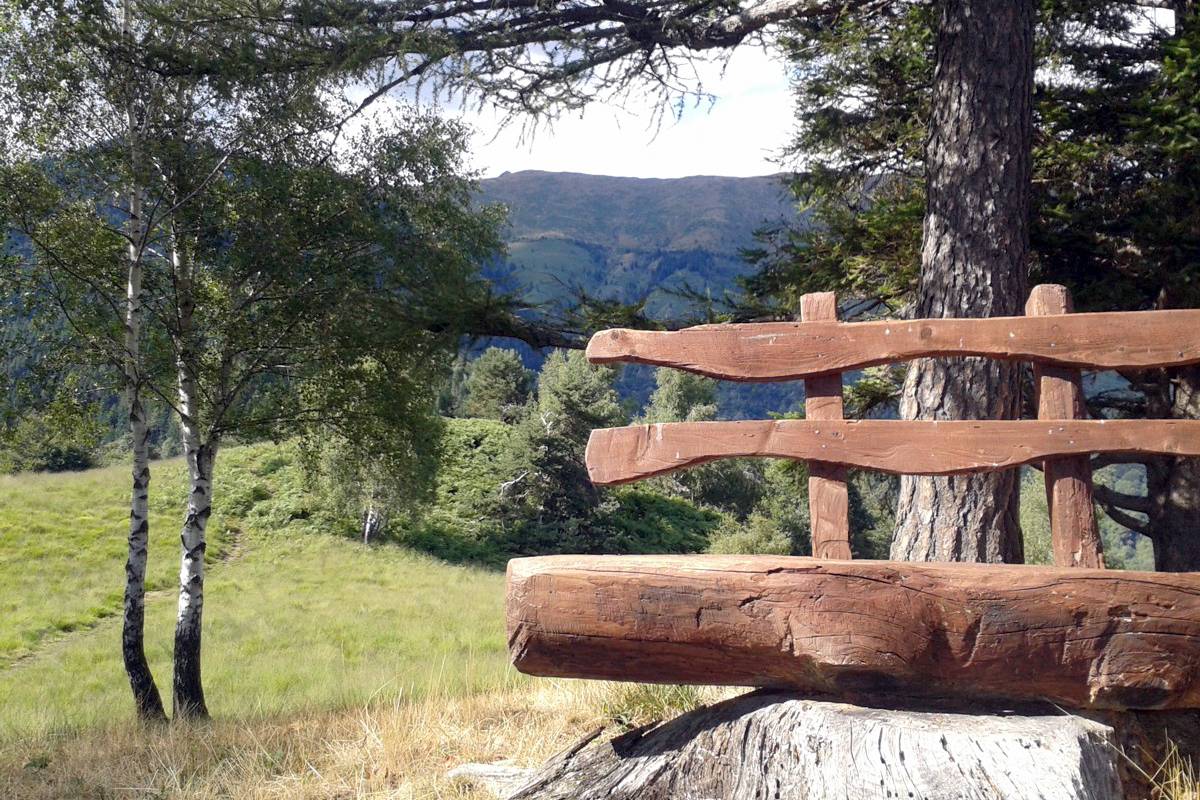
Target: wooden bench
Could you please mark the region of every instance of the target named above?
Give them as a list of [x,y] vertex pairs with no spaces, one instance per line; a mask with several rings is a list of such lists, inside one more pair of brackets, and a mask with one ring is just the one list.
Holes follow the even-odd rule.
[[[941,695],[1053,701],[1070,707],[1119,709],[1200,708],[1200,575],[1105,571],[1092,501],[1091,453],[1200,455],[1200,420],[1084,420],[1079,368],[1149,368],[1200,363],[1200,310],[1073,314],[1063,287],[1035,287],[1024,317],[838,323],[832,294],[806,295],[800,322],[702,326],[674,332],[607,330],[592,338],[587,355],[595,363],[632,362],[677,368],[735,381],[805,380],[807,395],[805,420],[673,423],[594,430],[587,451],[588,472],[597,485],[621,484],[722,458],[761,456],[802,459],[809,463],[813,558],[761,556],[555,556],[512,560],[509,565],[507,611],[511,657],[518,670],[534,675],[673,683],[783,687],[840,695]],[[1043,463],[1051,517],[1055,567],[850,561],[846,468],[929,475],[1004,469]],[[842,373],[884,363],[934,356],[980,356],[1033,362],[1039,390],[1038,420],[907,421],[842,419]]]

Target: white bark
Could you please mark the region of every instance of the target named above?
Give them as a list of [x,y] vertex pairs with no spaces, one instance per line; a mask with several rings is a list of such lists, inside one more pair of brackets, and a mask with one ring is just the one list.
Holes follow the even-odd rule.
[[193,331],[194,298],[192,269],[177,239],[173,236],[171,256],[177,294],[178,329],[176,335],[179,414],[189,478],[188,504],[181,534],[181,558],[174,658],[173,705],[176,717],[207,716],[201,677],[201,641],[204,594],[204,564],[207,524],[211,511],[212,477],[218,445],[215,436],[206,436],[201,426],[200,397],[196,380],[200,367]]
[[[130,151],[130,162],[133,179],[128,190],[127,253],[127,282],[124,341],[124,385],[126,402],[128,406],[132,453],[132,484],[130,521],[128,537],[122,637],[122,657],[140,719],[163,719],[164,714],[160,696],[144,654],[144,625],[145,579],[148,555],[149,515],[148,502],[150,478],[149,453],[149,433],[141,391],[141,331],[143,295],[143,244],[145,236],[142,203],[143,191],[136,178],[140,165],[140,130],[132,100],[126,110],[126,130]],[[122,21],[125,37],[132,37],[133,11],[131,0],[124,0]]]
[[363,544],[369,544],[372,538],[377,536],[385,530],[387,525],[387,515],[385,510],[379,506],[375,500],[370,499],[363,516]]

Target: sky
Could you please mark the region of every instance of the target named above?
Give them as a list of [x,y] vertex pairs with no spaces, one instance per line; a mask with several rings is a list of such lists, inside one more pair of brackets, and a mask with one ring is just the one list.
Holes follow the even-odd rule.
[[716,63],[700,67],[704,90],[717,97],[714,103],[688,104],[676,120],[669,113],[656,130],[653,123],[655,109],[650,103],[627,98],[624,109],[615,104],[594,103],[581,114],[564,117],[529,134],[517,123],[501,129],[499,113],[493,110],[458,112],[476,131],[472,143],[472,164],[487,178],[509,171],[530,170],[565,171],[630,177],[669,178],[697,175],[755,176],[781,172],[781,166],[774,161],[792,131],[792,106],[784,64],[758,48],[736,49],[723,71]]

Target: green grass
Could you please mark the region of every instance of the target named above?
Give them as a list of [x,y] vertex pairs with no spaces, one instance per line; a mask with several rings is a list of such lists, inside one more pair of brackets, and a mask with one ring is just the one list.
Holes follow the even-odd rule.
[[[29,653],[51,638],[92,625],[102,619],[121,612],[131,481],[128,467],[114,467],[73,474],[0,475],[0,668]],[[184,473],[182,461],[153,464],[151,491],[151,558],[147,584],[151,590],[174,586],[178,565],[177,550],[182,511],[173,501],[184,495]],[[219,514],[213,520],[214,536],[208,559],[219,558],[225,523]]]
[[[505,654],[502,603],[503,576],[495,572],[451,566],[394,546],[366,547],[346,538],[322,533],[312,499],[304,489],[291,447],[257,445],[226,450],[219,459],[213,532],[226,548],[213,548],[206,595],[204,676],[211,711],[225,718],[252,718],[308,710],[331,709],[422,694],[432,689],[457,693],[485,690],[513,679]],[[22,643],[9,654],[40,646],[38,653],[0,670],[0,739],[120,723],[131,719],[131,702],[119,656],[120,598],[124,552],[123,470],[102,470],[70,475],[5,478],[0,484],[0,502],[6,523],[0,553],[0,607],[19,610],[13,620],[3,615],[4,636]],[[180,463],[157,464],[154,538],[150,559],[156,584],[168,586],[177,562],[176,514],[168,507],[183,494],[166,490],[182,478]],[[161,690],[168,686],[174,607],[173,591],[152,595],[147,606],[147,652]],[[74,627],[94,626],[52,643],[47,636],[72,619]]]

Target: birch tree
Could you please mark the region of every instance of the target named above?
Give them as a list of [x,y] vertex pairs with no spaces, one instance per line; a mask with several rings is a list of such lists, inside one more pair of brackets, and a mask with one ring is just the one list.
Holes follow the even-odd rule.
[[147,3],[44,9],[5,8],[4,98],[7,125],[2,208],[13,246],[29,255],[6,277],[29,313],[58,315],[74,334],[68,346],[107,367],[129,400],[134,457],[124,651],[140,714],[161,719],[162,705],[141,651],[149,470],[143,397],[168,405],[180,419],[190,480],[182,530],[172,693],[176,718],[207,715],[201,672],[204,562],[217,456],[226,436],[286,435],[319,427],[362,437],[396,463],[421,460],[433,447],[430,394],[458,337],[482,320],[489,333],[558,337],[522,321],[478,277],[478,265],[498,248],[498,211],[471,209],[472,182],[462,173],[463,130],[416,112],[395,123],[363,124],[353,136],[347,124],[355,109],[340,101],[337,80],[323,76],[164,74],[146,68],[140,55],[168,46],[208,55],[228,43],[161,20],[167,5]]
[[[110,369],[125,400],[131,444],[132,478],[122,633],[122,657],[140,720],[165,720],[161,698],[146,659],[143,640],[146,562],[148,553],[150,465],[145,400],[149,367],[143,354],[143,277],[148,228],[143,213],[146,179],[143,160],[147,127],[161,105],[161,81],[93,51],[74,49],[80,36],[108,24],[129,48],[147,33],[137,24],[130,0],[103,16],[80,17],[67,24],[50,9],[23,9],[20,4],[5,4],[0,13],[0,115],[4,117],[0,184],[5,222],[33,257],[9,272],[10,293],[23,298],[27,314],[48,310],[65,321],[75,336],[74,350],[98,366]],[[31,166],[33,159],[52,165],[57,174]]]
[[207,113],[225,101],[220,91],[199,84],[179,93],[164,131],[169,142],[157,164],[166,203],[177,209],[162,229],[161,287],[154,320],[169,342],[173,360],[175,407],[181,423],[190,482],[182,533],[179,597],[174,654],[173,703],[176,716],[207,715],[201,668],[205,552],[217,457],[225,438],[334,432],[356,444],[364,459],[382,462],[398,475],[430,470],[426,460],[436,441],[433,427],[435,388],[462,331],[461,309],[486,290],[478,279],[478,266],[498,248],[498,212],[471,208],[472,182],[462,174],[463,129],[415,112],[399,120],[369,125],[342,144],[335,132],[342,108],[315,96],[298,114],[292,81],[280,81],[272,98],[263,83],[255,86],[256,127],[223,126],[242,115]]

